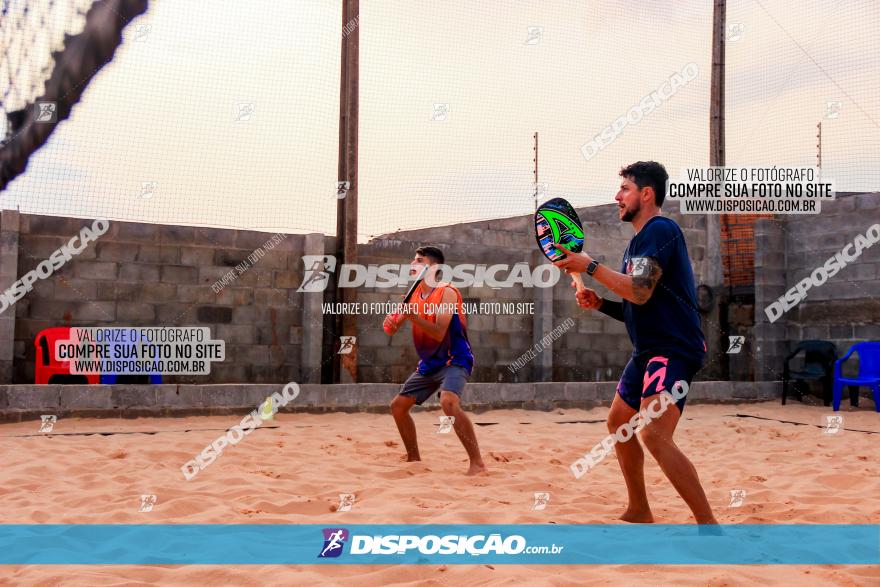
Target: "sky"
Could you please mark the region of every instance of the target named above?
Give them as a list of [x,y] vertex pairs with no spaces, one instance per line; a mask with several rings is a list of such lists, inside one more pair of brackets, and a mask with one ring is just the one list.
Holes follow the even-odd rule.
[[[493,2],[371,0],[360,5],[359,239],[404,229],[530,213],[534,209],[533,134],[539,132],[539,176],[543,197],[565,196],[578,207],[612,202],[620,167],[635,160],[654,159],[665,164],[674,178],[686,167],[708,165],[712,1],[664,3],[503,0]],[[28,169],[0,195],[0,206],[33,213],[281,231],[333,233],[335,229],[338,140],[341,2],[337,0],[151,0],[148,12],[130,24],[115,59],[97,75],[68,120],[59,125],[48,144],[31,158]],[[823,122],[823,171],[843,191],[880,190],[880,6],[871,0],[846,2],[743,0],[727,2],[726,148],[728,165],[809,166],[816,162],[816,123]],[[581,147],[689,64],[696,66],[697,76],[590,159],[584,157]]]

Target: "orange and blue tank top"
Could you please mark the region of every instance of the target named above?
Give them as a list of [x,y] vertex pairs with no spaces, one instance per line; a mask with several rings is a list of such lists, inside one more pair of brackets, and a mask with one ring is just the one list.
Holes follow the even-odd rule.
[[414,293],[410,300],[410,304],[416,304],[417,315],[434,323],[437,317],[437,311],[440,307],[445,290],[450,289],[455,293],[457,312],[453,315],[443,339],[437,341],[413,323],[413,341],[420,360],[417,371],[424,376],[431,376],[447,365],[455,365],[464,368],[470,375],[474,364],[474,358],[467,334],[466,318],[463,312],[461,293],[452,285],[441,285],[433,290],[426,299],[422,298],[424,281]]

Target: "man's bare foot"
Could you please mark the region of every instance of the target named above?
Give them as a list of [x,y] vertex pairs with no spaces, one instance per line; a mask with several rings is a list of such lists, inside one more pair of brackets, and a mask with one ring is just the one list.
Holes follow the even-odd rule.
[[482,463],[471,463],[469,468],[466,474],[468,476],[473,476],[485,473],[488,473],[486,466]]
[[654,523],[654,519],[650,510],[644,511],[640,511],[627,509],[619,518],[620,520],[631,523]]
[[407,462],[417,462],[421,461],[420,456],[418,455],[412,456],[414,455],[406,455],[402,457],[401,456],[401,460]]

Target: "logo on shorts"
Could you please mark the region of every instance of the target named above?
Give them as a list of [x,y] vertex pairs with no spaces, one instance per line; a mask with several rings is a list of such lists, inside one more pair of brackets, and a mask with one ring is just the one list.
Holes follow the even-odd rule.
[[344,545],[350,535],[348,530],[344,528],[326,528],[321,530],[324,536],[323,547],[317,558],[337,558],[342,554]]

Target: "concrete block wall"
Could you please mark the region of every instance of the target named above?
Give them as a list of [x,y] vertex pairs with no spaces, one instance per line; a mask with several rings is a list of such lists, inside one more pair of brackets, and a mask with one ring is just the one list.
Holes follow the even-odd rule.
[[[20,215],[17,211],[5,211],[0,216],[0,291],[6,291],[18,278],[19,233]],[[0,316],[0,382],[12,382],[14,367],[15,350],[18,345],[15,340],[15,310],[7,308]]]
[[880,192],[855,194],[840,194],[835,201],[823,202],[821,214],[780,216],[775,220],[760,220],[756,229],[756,279],[755,334],[759,351],[756,357],[756,376],[760,379],[779,378],[783,359],[801,340],[812,339],[830,340],[837,345],[839,354],[843,355],[855,342],[880,339],[880,243],[864,250],[859,258],[845,267],[821,286],[809,289],[806,299],[771,324],[764,309],[849,243],[859,234],[864,235],[870,226],[880,222]]
[[[34,289],[0,318],[0,382],[29,383],[34,382],[34,338],[40,330],[54,326],[209,326],[213,337],[225,340],[227,361],[213,364],[210,376],[167,376],[169,384],[318,382],[326,378],[335,342],[328,337],[330,322],[319,303],[333,300],[332,289],[318,295],[297,292],[304,273],[302,255],[333,254],[336,238],[322,235],[289,235],[239,276],[234,270],[253,250],[266,244],[272,233],[111,221],[109,231],[47,279],[36,282]],[[469,315],[470,338],[476,352],[475,382],[539,381],[606,381],[618,378],[632,349],[622,323],[577,308],[566,276],[551,290],[536,288],[493,289],[487,286],[462,289],[467,302],[534,302],[536,315]],[[506,264],[546,262],[536,249],[531,215],[388,234],[358,246],[361,264],[408,263],[419,244],[434,243],[444,248],[448,263]],[[3,211],[0,215],[0,283],[5,288],[48,257],[93,220],[32,215]],[[358,368],[361,382],[403,382],[418,362],[408,330],[390,340],[381,329],[382,316],[364,315],[359,319]],[[579,209],[585,224],[588,252],[617,269],[633,229],[619,220],[616,204]],[[706,271],[705,217],[682,217],[670,211],[684,229],[698,284]],[[506,368],[527,349],[571,316],[576,324],[516,374]],[[360,289],[358,301],[399,301],[402,289]],[[217,292],[211,287],[231,270],[237,277]],[[600,285],[591,284],[601,295],[616,299]],[[703,324],[710,341],[713,324]],[[701,375],[711,379],[711,368]]]
[[[111,221],[109,231],[47,279],[36,282],[34,289],[7,312],[14,312],[14,356],[13,383],[34,382],[34,338],[40,330],[54,326],[209,326],[213,337],[226,340],[226,362],[212,364],[211,375],[194,377],[166,376],[167,383],[234,383],[302,380],[303,296],[295,291],[302,277],[301,259],[305,235],[288,235],[240,274],[234,269],[259,247],[263,247],[273,233]],[[90,219],[21,215],[18,235],[18,258],[16,274],[20,277],[48,257],[84,227],[93,224]],[[232,269],[235,279],[216,293],[211,287]],[[2,212],[4,221],[11,212]]]

